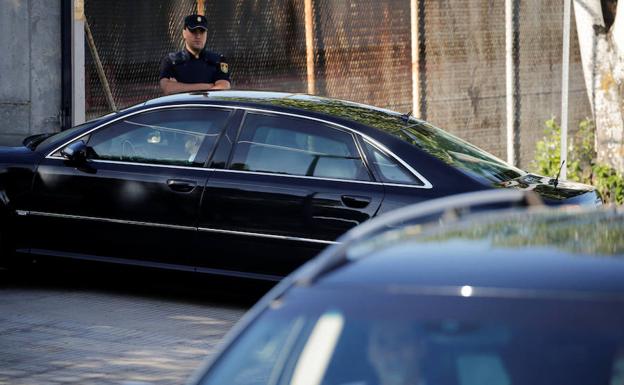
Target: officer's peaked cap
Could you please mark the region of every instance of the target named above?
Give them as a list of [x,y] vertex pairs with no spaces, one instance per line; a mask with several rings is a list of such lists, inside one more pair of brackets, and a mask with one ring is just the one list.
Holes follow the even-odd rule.
[[184,27],[190,30],[200,28],[204,30],[207,30],[207,26],[208,26],[207,20],[205,16],[196,14],[192,14],[187,16],[186,16],[184,20]]

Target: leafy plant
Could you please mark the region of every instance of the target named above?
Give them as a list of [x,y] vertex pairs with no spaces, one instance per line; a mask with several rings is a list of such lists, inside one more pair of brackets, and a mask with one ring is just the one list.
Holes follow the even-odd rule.
[[[568,149],[567,174],[567,179],[595,186],[603,201],[607,202],[624,203],[624,177],[609,165],[596,163],[597,156],[594,137],[595,127],[592,121],[584,118],[579,124],[578,130],[570,137]],[[535,159],[531,164],[531,170],[536,173],[549,176],[557,175],[561,162],[560,158],[561,128],[552,117],[545,122],[544,138],[536,143]]]

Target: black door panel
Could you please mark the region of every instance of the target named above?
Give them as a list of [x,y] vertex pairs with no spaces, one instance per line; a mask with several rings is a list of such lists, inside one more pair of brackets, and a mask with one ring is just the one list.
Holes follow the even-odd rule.
[[215,170],[208,181],[202,200],[199,223],[201,249],[208,251],[196,262],[200,266],[240,271],[261,271],[268,274],[285,275],[313,256],[349,229],[374,216],[382,201],[384,192],[381,184],[371,182],[371,175],[363,160],[353,135],[347,130],[313,120],[277,114],[248,112],[243,118],[240,132],[236,136],[233,131],[230,136],[235,139],[227,170]]
[[[34,183],[34,199],[31,208],[31,221],[39,236],[32,238],[31,247],[35,249],[82,254],[158,261],[176,263],[188,263],[188,256],[193,251],[198,207],[202,189],[192,186],[204,186],[209,171],[201,169],[186,169],[100,162],[92,162],[93,172],[87,173],[66,165],[64,161],[48,158],[39,168]],[[191,190],[181,193],[171,188],[170,181],[180,177]]]
[[[222,229],[251,232],[259,232],[269,234],[331,241],[354,226],[372,217],[379,206],[383,192],[381,185],[301,178],[292,178],[281,176],[215,171],[206,188],[200,224],[209,227],[216,225]],[[343,202],[344,192],[352,192],[369,195],[368,202],[364,207],[353,208]]]
[[217,139],[233,115],[230,110],[218,108],[190,107],[170,107],[126,116],[74,140],[86,142],[87,161],[73,163],[62,159],[60,149],[41,162],[34,179],[32,199],[28,208],[28,223],[37,235],[30,240],[28,246],[36,253],[85,257],[120,258],[176,264],[188,264],[193,262],[191,255],[196,252],[197,218],[201,196],[210,171],[203,167],[215,147]]
[[346,206],[354,208],[365,208],[371,201],[371,197],[361,196],[346,195],[342,195],[341,198],[342,201]]
[[178,192],[185,192],[183,193],[191,192],[194,190],[197,185],[198,184],[194,181],[190,180],[172,179],[168,179],[170,180],[167,180],[167,186],[172,190]]
[[[383,198],[383,187],[377,184],[280,176],[240,172],[215,171],[208,182],[201,208],[199,226],[202,249],[214,251],[205,255],[196,263],[203,266],[245,271],[260,271],[270,274],[285,275],[320,251],[346,231],[374,216]],[[370,203],[364,207],[356,208],[346,205],[342,198],[345,193],[355,196],[370,196]],[[214,230],[227,231],[229,235],[223,244],[223,237],[219,236],[220,242],[216,241]],[[215,250],[215,244],[229,245],[221,250]]]

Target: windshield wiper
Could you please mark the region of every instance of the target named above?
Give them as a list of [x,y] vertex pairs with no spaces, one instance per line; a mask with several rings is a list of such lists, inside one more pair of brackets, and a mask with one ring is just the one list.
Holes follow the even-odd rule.
[[407,136],[415,143],[419,143],[419,141],[417,137],[412,133],[407,130],[407,128],[409,128],[413,126],[414,125],[409,125],[411,126],[407,126],[401,129],[401,133],[402,132]]

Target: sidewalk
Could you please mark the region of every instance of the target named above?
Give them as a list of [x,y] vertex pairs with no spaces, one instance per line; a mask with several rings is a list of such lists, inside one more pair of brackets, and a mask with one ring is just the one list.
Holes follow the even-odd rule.
[[175,299],[165,299],[122,293],[54,288],[12,287],[0,286],[0,385],[75,384],[122,384],[136,382],[148,382],[154,384],[182,384],[214,349],[220,339],[242,315],[245,309],[221,305],[215,306],[193,303]]

